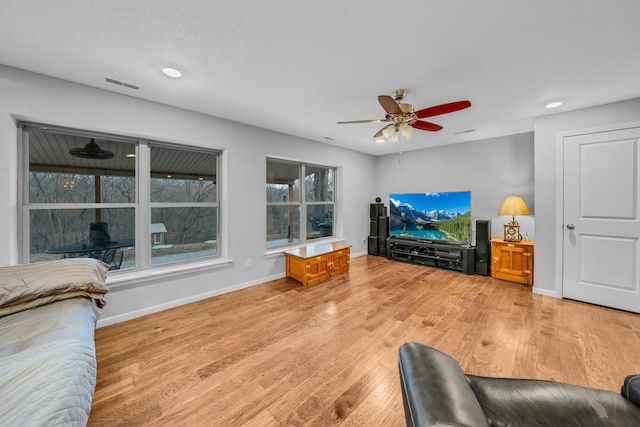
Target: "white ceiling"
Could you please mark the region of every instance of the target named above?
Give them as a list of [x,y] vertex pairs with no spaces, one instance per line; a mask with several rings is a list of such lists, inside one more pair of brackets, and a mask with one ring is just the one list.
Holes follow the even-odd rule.
[[[108,90],[376,155],[418,149],[533,130],[533,117],[640,97],[640,0],[471,0],[463,1],[409,0],[394,2],[375,0],[237,0],[233,1],[193,0],[0,0],[0,63]],[[375,143],[372,137],[384,124],[378,123],[337,125],[337,121],[385,118],[376,96],[389,95],[400,87],[409,91],[405,100],[417,109],[468,98],[472,108],[428,119],[445,127],[439,133],[420,131],[409,141]],[[172,79],[159,72],[164,65],[179,67],[185,74],[180,80]],[[140,86],[138,91],[105,82],[107,77]],[[544,109],[546,102],[560,98],[566,103],[554,111]]]

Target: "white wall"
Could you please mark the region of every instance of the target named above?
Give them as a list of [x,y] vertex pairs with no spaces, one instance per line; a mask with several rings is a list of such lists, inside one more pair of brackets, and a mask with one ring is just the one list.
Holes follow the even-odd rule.
[[535,239],[534,220],[535,213],[534,196],[533,133],[524,133],[501,137],[378,157],[376,180],[377,194],[388,208],[390,193],[411,193],[471,190],[472,239],[475,243],[475,223],[477,219],[492,220],[492,237],[503,237],[503,224],[509,221],[509,217],[497,216],[506,195],[521,195],[532,213],[530,217],[517,217],[523,236],[526,231],[531,239]]
[[[366,254],[366,247],[362,240],[369,233],[368,206],[379,195],[388,207],[388,194],[395,192],[472,191],[472,219],[492,219],[492,236],[502,236],[502,226],[508,219],[497,214],[504,197],[511,194],[522,195],[535,217],[527,217],[518,217],[523,229],[535,242],[534,292],[560,296],[561,253],[558,249],[558,241],[561,237],[561,214],[558,209],[558,184],[557,133],[637,121],[640,117],[640,99],[537,118],[534,132],[384,156],[377,158],[332,146],[277,133],[14,69],[0,65],[0,140],[6,154],[0,157],[0,199],[7,201],[0,206],[0,221],[8,226],[0,228],[0,237],[4,250],[0,251],[0,266],[17,264],[17,132],[13,117],[65,126],[202,146],[225,150],[224,193],[226,211],[221,212],[227,222],[227,255],[234,261],[230,266],[134,283],[111,289],[101,324],[125,319],[284,276],[284,255],[265,256],[265,156],[277,156],[339,167],[343,224],[336,224],[336,231],[353,247],[352,254]],[[246,258],[251,258],[253,267],[248,269],[243,266]],[[241,216],[235,212],[250,212]]]
[[[206,269],[184,275],[164,276],[112,288],[107,297],[108,304],[102,314],[101,325],[125,319],[284,276],[285,255],[265,256],[266,216],[265,202],[266,156],[275,156],[339,167],[340,206],[343,222],[336,225],[336,233],[353,246],[352,254],[366,254],[366,247],[361,238],[369,233],[368,209],[375,196],[374,188],[376,161],[372,156],[183,110],[31,73],[0,65],[0,136],[5,154],[0,159],[0,199],[7,201],[0,206],[0,222],[9,226],[0,228],[0,238],[4,250],[0,251],[0,265],[14,265],[18,261],[17,220],[17,133],[14,117],[38,122],[214,148],[224,150],[225,164],[222,173],[224,207],[221,214],[227,225],[227,256],[233,260],[232,264],[214,269]],[[245,268],[246,258],[252,259],[252,268]]]
[[[561,298],[562,276],[562,252],[561,247],[564,230],[562,224],[561,184],[558,180],[562,167],[558,149],[558,134],[563,133],[629,123],[640,121],[640,98],[586,109],[540,117],[535,120],[535,184],[536,218],[535,274],[534,281],[538,292]],[[603,171],[603,173],[613,173],[613,171]]]

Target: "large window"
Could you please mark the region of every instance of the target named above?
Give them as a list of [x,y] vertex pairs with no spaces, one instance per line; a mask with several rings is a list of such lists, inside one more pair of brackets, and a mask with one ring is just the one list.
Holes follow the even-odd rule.
[[298,243],[316,239],[332,237],[334,234],[335,190],[335,169],[330,167],[286,161],[277,159],[267,159],[266,191],[267,195],[267,247],[274,247]]
[[112,270],[142,268],[218,255],[218,217],[217,176],[219,153],[215,151],[60,128],[23,123],[21,148],[23,160],[21,190],[21,245],[20,262],[24,263],[69,257],[94,257],[110,263]]

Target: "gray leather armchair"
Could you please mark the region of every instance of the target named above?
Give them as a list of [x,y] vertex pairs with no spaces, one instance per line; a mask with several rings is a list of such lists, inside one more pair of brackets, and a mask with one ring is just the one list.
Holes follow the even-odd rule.
[[408,427],[427,426],[560,426],[564,427],[613,426],[640,426],[640,375],[630,375],[625,380],[620,393],[584,387],[551,381],[484,377],[465,374],[454,358],[433,348],[417,343],[404,343],[399,350],[399,367],[406,422]]

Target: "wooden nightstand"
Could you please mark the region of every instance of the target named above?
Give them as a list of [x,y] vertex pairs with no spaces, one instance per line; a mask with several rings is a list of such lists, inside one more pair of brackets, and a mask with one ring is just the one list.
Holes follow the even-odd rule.
[[522,241],[516,242],[506,241],[501,238],[491,239],[493,264],[491,276],[494,278],[516,282],[531,285],[533,284],[534,249],[534,241]]

